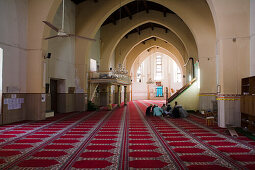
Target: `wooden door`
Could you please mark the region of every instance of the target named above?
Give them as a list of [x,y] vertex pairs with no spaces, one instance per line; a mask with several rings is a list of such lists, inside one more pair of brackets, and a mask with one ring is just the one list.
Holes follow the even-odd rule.
[[50,82],[50,87],[51,101],[51,110],[53,110],[56,114],[57,112],[57,80],[55,80],[51,79]]

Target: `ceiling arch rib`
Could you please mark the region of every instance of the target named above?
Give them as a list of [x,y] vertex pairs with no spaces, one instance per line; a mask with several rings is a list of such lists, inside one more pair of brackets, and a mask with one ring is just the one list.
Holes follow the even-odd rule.
[[133,20],[132,21],[127,18],[123,19],[120,24],[115,25],[115,26],[110,24],[103,26],[101,30],[101,38],[103,43],[101,60],[100,63],[108,63],[108,64],[102,67],[101,66],[101,70],[108,70],[109,65],[109,57],[112,56],[114,50],[120,40],[129,32],[136,27],[145,23],[151,22],[159,24],[164,26],[170,30],[172,30],[180,39],[183,43],[185,47],[187,50],[189,56],[197,56],[197,52],[196,50],[197,48],[193,37],[190,31],[186,25],[182,22],[182,20],[175,15],[171,14],[167,15],[165,18],[161,16],[161,13],[157,11],[152,11],[148,14],[145,12],[137,13],[137,14],[133,16]]
[[129,39],[124,38],[120,41],[115,50],[115,64],[118,65],[119,63],[123,63],[125,59],[132,49],[140,43],[144,45],[146,44],[148,39],[153,37],[158,38],[162,40],[166,43],[172,44],[177,50],[182,58],[182,60],[186,61],[187,55],[187,53],[184,46],[177,36],[174,33],[170,32],[169,32],[166,34],[164,29],[156,28],[153,32],[150,28],[146,28],[148,29],[143,30],[141,35],[135,34],[129,34],[131,35],[127,38]]
[[153,32],[155,28],[160,28],[165,30],[165,33],[168,33],[169,29],[163,26],[164,25],[155,24],[157,23],[148,22],[150,23],[146,23],[142,25],[141,25],[136,28],[132,30],[124,36],[126,37],[124,38],[128,38],[128,36],[132,34],[137,33],[140,35],[139,32],[140,32],[148,28],[150,28]]

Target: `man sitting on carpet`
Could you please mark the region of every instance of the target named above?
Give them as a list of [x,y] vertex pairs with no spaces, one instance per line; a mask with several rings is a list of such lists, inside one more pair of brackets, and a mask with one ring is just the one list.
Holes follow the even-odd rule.
[[176,100],[175,103],[172,113],[174,118],[180,118],[179,106],[178,105]]
[[146,112],[146,116],[151,116],[152,110],[152,103],[148,108],[147,106]]
[[155,107],[153,113],[154,116],[162,116],[163,112],[163,110],[159,107],[157,106],[159,105],[155,105]]
[[166,116],[166,108],[167,110],[166,104],[163,104],[161,108],[163,111],[163,116]]
[[189,115],[187,111],[182,108],[182,106],[178,105],[177,106],[177,102],[175,102],[175,105],[172,112],[174,118],[181,118],[179,117],[184,118],[189,116]]
[[173,117],[172,113],[172,109],[170,103],[169,104],[168,102],[167,107],[165,112],[166,116]]

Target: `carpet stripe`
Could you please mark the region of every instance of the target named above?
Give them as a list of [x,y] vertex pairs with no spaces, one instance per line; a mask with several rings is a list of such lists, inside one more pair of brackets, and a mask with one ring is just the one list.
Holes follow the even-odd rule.
[[212,147],[208,144],[204,142],[199,138],[192,134],[187,131],[189,130],[184,130],[181,126],[177,125],[176,121],[178,122],[182,122],[180,123],[184,124],[186,123],[183,123],[183,119],[173,119],[173,121],[170,121],[170,119],[165,119],[161,117],[159,118],[162,120],[163,120],[167,123],[172,127],[174,126],[181,131],[187,135],[192,139],[196,141],[202,145],[206,148],[208,148],[210,151],[219,156],[224,160],[236,168],[238,168],[243,167],[238,163],[237,163],[232,159],[216,149],[217,148]]
[[14,161],[8,164],[3,167],[5,169],[10,169],[28,157],[32,155],[36,152],[44,147],[48,144],[55,140],[57,138],[64,134],[69,130],[74,127],[79,123],[83,121],[88,118],[94,114],[96,113],[94,112],[91,113],[87,115],[83,118],[79,120],[72,125],[70,126],[66,129],[55,136],[54,136],[50,138],[46,141],[39,145],[35,147],[26,153],[24,153]]
[[128,136],[127,137],[128,133],[128,127],[129,129],[128,125],[129,119],[128,120],[129,114],[129,112],[128,107],[125,107],[124,118],[125,119],[124,122],[123,132],[121,133],[123,133],[123,137],[121,147],[121,149],[119,161],[119,169],[125,170],[129,169],[128,164]]
[[50,123],[37,128],[37,129],[34,130],[30,132],[26,133],[23,135],[21,135],[16,138],[12,139],[0,144],[0,147],[2,147],[12,142],[14,142],[22,138],[30,135],[34,133],[44,129],[50,126],[51,125],[55,124],[66,119],[68,119],[76,115],[77,114],[79,113],[75,113],[70,115],[69,115],[59,119]]
[[[106,121],[107,120],[108,120],[113,113],[113,111],[109,111],[105,117],[101,119],[98,125],[97,126],[90,134],[86,139],[66,161],[62,165],[59,169],[69,169],[73,166],[77,166],[77,164],[84,162],[88,163],[86,161],[82,161],[82,162],[77,161],[77,159],[81,156],[85,149],[88,145],[93,139],[99,131],[103,126]],[[87,166],[87,164],[85,165],[78,165],[81,166]]]
[[[178,168],[179,169],[185,169],[184,165],[179,157],[175,153],[168,145],[168,144],[164,139],[157,131],[154,126],[150,123],[151,122],[147,120],[149,119],[145,119],[149,126],[152,130],[158,139],[161,144],[164,148],[174,161],[174,163]],[[135,106],[140,114],[141,116],[142,112],[138,106],[136,102],[134,102]]]

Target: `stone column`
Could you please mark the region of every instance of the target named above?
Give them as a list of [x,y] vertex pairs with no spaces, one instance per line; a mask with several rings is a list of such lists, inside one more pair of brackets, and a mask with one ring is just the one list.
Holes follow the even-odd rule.
[[127,105],[127,86],[124,86],[124,105]]
[[108,110],[112,110],[112,93],[111,92],[112,86],[110,83],[108,86],[108,91],[107,89],[109,103],[108,104]]
[[118,85],[117,86],[117,103],[118,107],[120,107],[121,99],[121,88],[120,87],[122,86]]
[[168,103],[168,87],[166,87],[166,93],[165,91],[166,95],[166,106]]
[[148,92],[147,97],[148,95],[148,100],[150,100],[150,85],[148,83],[147,88]]

